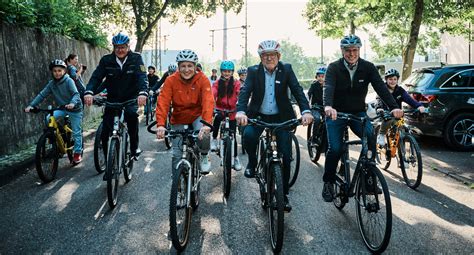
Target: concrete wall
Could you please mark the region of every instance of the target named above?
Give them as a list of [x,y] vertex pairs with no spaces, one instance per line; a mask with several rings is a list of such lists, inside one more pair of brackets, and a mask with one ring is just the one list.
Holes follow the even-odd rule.
[[[469,40],[462,36],[453,36],[446,33],[441,36],[440,55],[441,61],[450,64],[463,64],[474,63],[474,42],[469,42]],[[473,33],[474,35],[474,28]]]
[[[87,43],[56,35],[45,34],[35,29],[19,27],[0,22],[0,157],[5,154],[13,153],[21,149],[35,144],[42,131],[43,123],[41,114],[27,114],[22,111],[52,77],[48,69],[49,62],[56,58],[64,59],[71,53],[78,54],[80,62],[89,66],[83,77],[86,84],[102,55],[110,51],[93,47]],[[92,108],[85,111],[85,120],[101,113],[98,109]],[[52,101],[45,101],[42,106],[48,105]]]

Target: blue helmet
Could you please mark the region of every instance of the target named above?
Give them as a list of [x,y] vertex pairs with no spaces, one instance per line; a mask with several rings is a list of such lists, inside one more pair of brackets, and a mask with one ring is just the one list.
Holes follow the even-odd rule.
[[176,64],[173,63],[168,66],[168,70],[169,74],[175,73],[177,69],[177,68]]
[[231,61],[226,60],[222,62],[220,66],[220,70],[222,71],[223,70],[229,70],[234,71],[235,67],[234,68],[234,63]]
[[115,45],[128,44],[130,41],[129,36],[124,33],[120,32],[112,38],[112,44]]
[[341,48],[345,48],[354,46],[360,48],[362,45],[362,43],[359,37],[355,35],[351,34],[346,36],[341,40],[340,45]]
[[385,78],[386,79],[393,76],[397,76],[397,78],[400,78],[400,76],[399,72],[395,69],[391,68],[393,69],[390,69],[386,71],[384,76]]
[[318,68],[316,72],[316,75],[325,74],[327,69],[327,68],[323,66],[323,67]]
[[245,74],[247,74],[247,69],[243,67],[241,68],[237,71],[238,75]]

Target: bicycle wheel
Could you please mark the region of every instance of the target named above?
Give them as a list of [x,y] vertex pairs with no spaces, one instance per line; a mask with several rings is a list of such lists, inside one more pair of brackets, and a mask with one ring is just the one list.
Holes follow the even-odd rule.
[[[346,191],[346,187],[350,182],[350,167],[349,165],[345,163],[349,159],[349,155],[347,149],[346,149],[341,157],[339,166],[336,172],[337,179],[335,187],[335,196],[333,200],[333,203],[337,209],[342,210],[344,207],[348,202],[348,195]],[[341,180],[343,181],[339,181],[339,179]]]
[[109,207],[112,209],[116,206],[117,202],[118,195],[119,177],[120,165],[119,160],[120,162],[119,156],[120,144],[118,139],[111,139],[108,153],[106,173],[107,177],[107,195]]
[[421,184],[422,176],[423,172],[422,159],[420,149],[414,137],[408,134],[405,134],[402,139],[401,143],[399,143],[398,154],[399,159],[400,163],[400,167],[405,181],[408,187],[415,189]]
[[173,177],[170,195],[169,211],[170,235],[174,248],[179,251],[184,251],[188,241],[190,228],[192,211],[189,205],[190,199],[187,191],[189,187],[188,178],[189,170],[184,165],[180,165],[174,174]]
[[[171,149],[172,145],[172,139],[167,136],[165,136],[164,141],[165,139],[165,144],[168,150]],[[170,118],[170,114],[168,114],[165,126],[167,130],[171,130]]]
[[[385,139],[386,143],[385,145],[381,146],[379,144],[375,145],[377,146],[377,151],[376,160],[377,164],[381,169],[386,170],[388,169],[391,163],[391,154],[390,147],[388,143],[389,139],[388,134],[387,134]],[[374,134],[379,134],[380,125],[378,125],[375,129]]]
[[380,170],[373,166],[366,174],[361,171],[361,173],[358,177],[355,196],[356,203],[357,221],[361,235],[365,244],[370,251],[374,253],[382,253],[387,247],[390,240],[392,225],[392,212],[390,196],[387,184]]
[[150,106],[151,106],[149,98],[148,97],[146,102],[145,109],[145,117],[146,121],[145,122],[148,127],[149,122],[151,122],[150,115],[151,115],[151,111]]
[[292,149],[290,159],[291,161],[290,166],[289,187],[292,187],[295,183],[298,176],[300,165],[300,152],[299,143],[297,138],[295,134],[290,132],[291,140],[291,145]]
[[123,167],[124,177],[127,184],[132,178],[132,172],[134,164],[134,161],[131,156],[130,148],[130,139],[128,134],[124,129],[125,135],[124,133],[125,140],[124,138],[125,143],[123,155]]
[[230,137],[225,137],[223,143],[223,151],[224,149],[223,158],[223,187],[224,197],[227,198],[229,197],[231,187],[232,157],[232,147],[231,149],[232,143]]
[[242,154],[246,154],[245,148],[244,145],[244,133],[245,127],[243,126],[239,126],[239,127],[241,130],[240,134],[241,138],[241,146]]
[[58,166],[58,150],[56,142],[56,138],[52,132],[45,132],[39,139],[37,144],[35,156],[35,163],[37,172],[40,179],[45,183],[52,181],[55,177],[57,172]]
[[273,163],[270,166],[269,171],[267,177],[267,200],[269,205],[267,208],[269,220],[270,235],[271,239],[272,248],[274,253],[280,253],[283,244],[284,230],[284,199],[283,184],[281,168],[279,164]]
[[102,144],[101,135],[102,133],[103,121],[99,126],[96,131],[94,142],[94,162],[95,168],[98,173],[102,173],[106,168],[106,157],[104,149]]

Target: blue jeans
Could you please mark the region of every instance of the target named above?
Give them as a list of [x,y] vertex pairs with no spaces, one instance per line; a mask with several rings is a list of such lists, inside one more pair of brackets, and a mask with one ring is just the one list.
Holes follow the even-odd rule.
[[83,149],[82,146],[82,122],[83,112],[81,111],[77,112],[65,111],[61,110],[58,110],[54,111],[54,116],[56,120],[60,118],[64,118],[67,114],[69,117],[71,123],[72,135],[75,142],[74,145],[73,152],[76,153],[81,153]]
[[[323,177],[323,181],[333,183],[335,182],[335,175],[337,166],[343,151],[343,139],[344,131],[346,126],[350,126],[351,130],[358,136],[361,137],[362,133],[362,123],[357,121],[351,120],[345,120],[339,119],[333,120],[327,117],[326,120],[326,125],[328,142],[328,146],[325,163],[325,169]],[[373,127],[370,121],[366,121],[365,129],[368,139],[368,144],[369,150],[372,150],[372,155],[375,156],[376,149],[375,145],[375,137],[373,131]],[[360,117],[364,117],[367,116],[365,112],[360,112],[355,114]]]
[[[285,194],[288,194],[289,171],[290,169],[291,143],[290,138],[289,131],[284,130],[280,130],[276,132],[277,140],[277,148],[279,153],[283,154],[283,167],[282,171],[283,175],[283,186]],[[257,143],[259,142],[259,138],[262,133],[264,128],[252,126],[246,126],[243,133],[244,139],[244,145],[248,155],[248,168],[254,168],[258,165],[256,153]]]

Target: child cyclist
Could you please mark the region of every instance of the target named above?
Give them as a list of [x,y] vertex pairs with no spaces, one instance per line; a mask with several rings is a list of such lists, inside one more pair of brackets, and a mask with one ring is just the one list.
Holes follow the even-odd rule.
[[50,63],[49,68],[52,73],[53,79],[48,82],[44,88],[24,110],[28,112],[42,102],[48,95],[52,94],[57,105],[65,106],[65,110],[60,110],[54,111],[54,117],[57,118],[63,117],[68,114],[70,118],[72,131],[74,140],[73,157],[73,163],[78,165],[82,160],[81,156],[82,150],[82,129],[81,125],[83,112],[82,102],[74,81],[69,76],[67,73],[67,66],[63,60],[57,59]]
[[[316,104],[319,106],[323,107],[323,88],[325,80],[325,75],[327,68],[325,67],[321,67],[317,69],[315,79],[316,77],[316,80],[312,82],[311,86],[307,93],[312,106]],[[315,110],[311,110],[314,118],[313,123],[313,129],[312,134],[313,140],[314,142],[317,136],[317,132],[319,129],[319,125],[321,121],[321,115],[320,111]]]
[[[237,99],[240,91],[240,82],[233,77],[234,71],[234,63],[230,61],[223,61],[220,66],[221,77],[212,84],[212,91],[215,103],[215,109],[222,110],[235,111],[230,114],[230,127],[234,133],[234,155],[233,166],[235,170],[239,171],[242,167],[237,154],[237,143],[235,139],[236,125],[236,119],[235,121]],[[224,114],[217,112],[215,115],[213,125],[213,139],[211,145],[211,151],[215,151],[217,148],[217,138],[221,121],[225,118]]]
[[[422,104],[414,100],[403,88],[398,85],[398,81],[400,76],[399,72],[395,69],[390,69],[385,72],[385,78],[387,87],[401,109],[401,103],[404,102],[410,105],[411,107],[416,108],[422,113],[426,110],[422,105]],[[381,146],[385,146],[385,141],[384,137],[388,129],[395,120],[391,119],[393,120],[383,121],[381,125],[380,131],[377,137],[377,143]],[[388,110],[388,106],[377,96],[377,104],[376,108],[377,112],[385,110]]]

